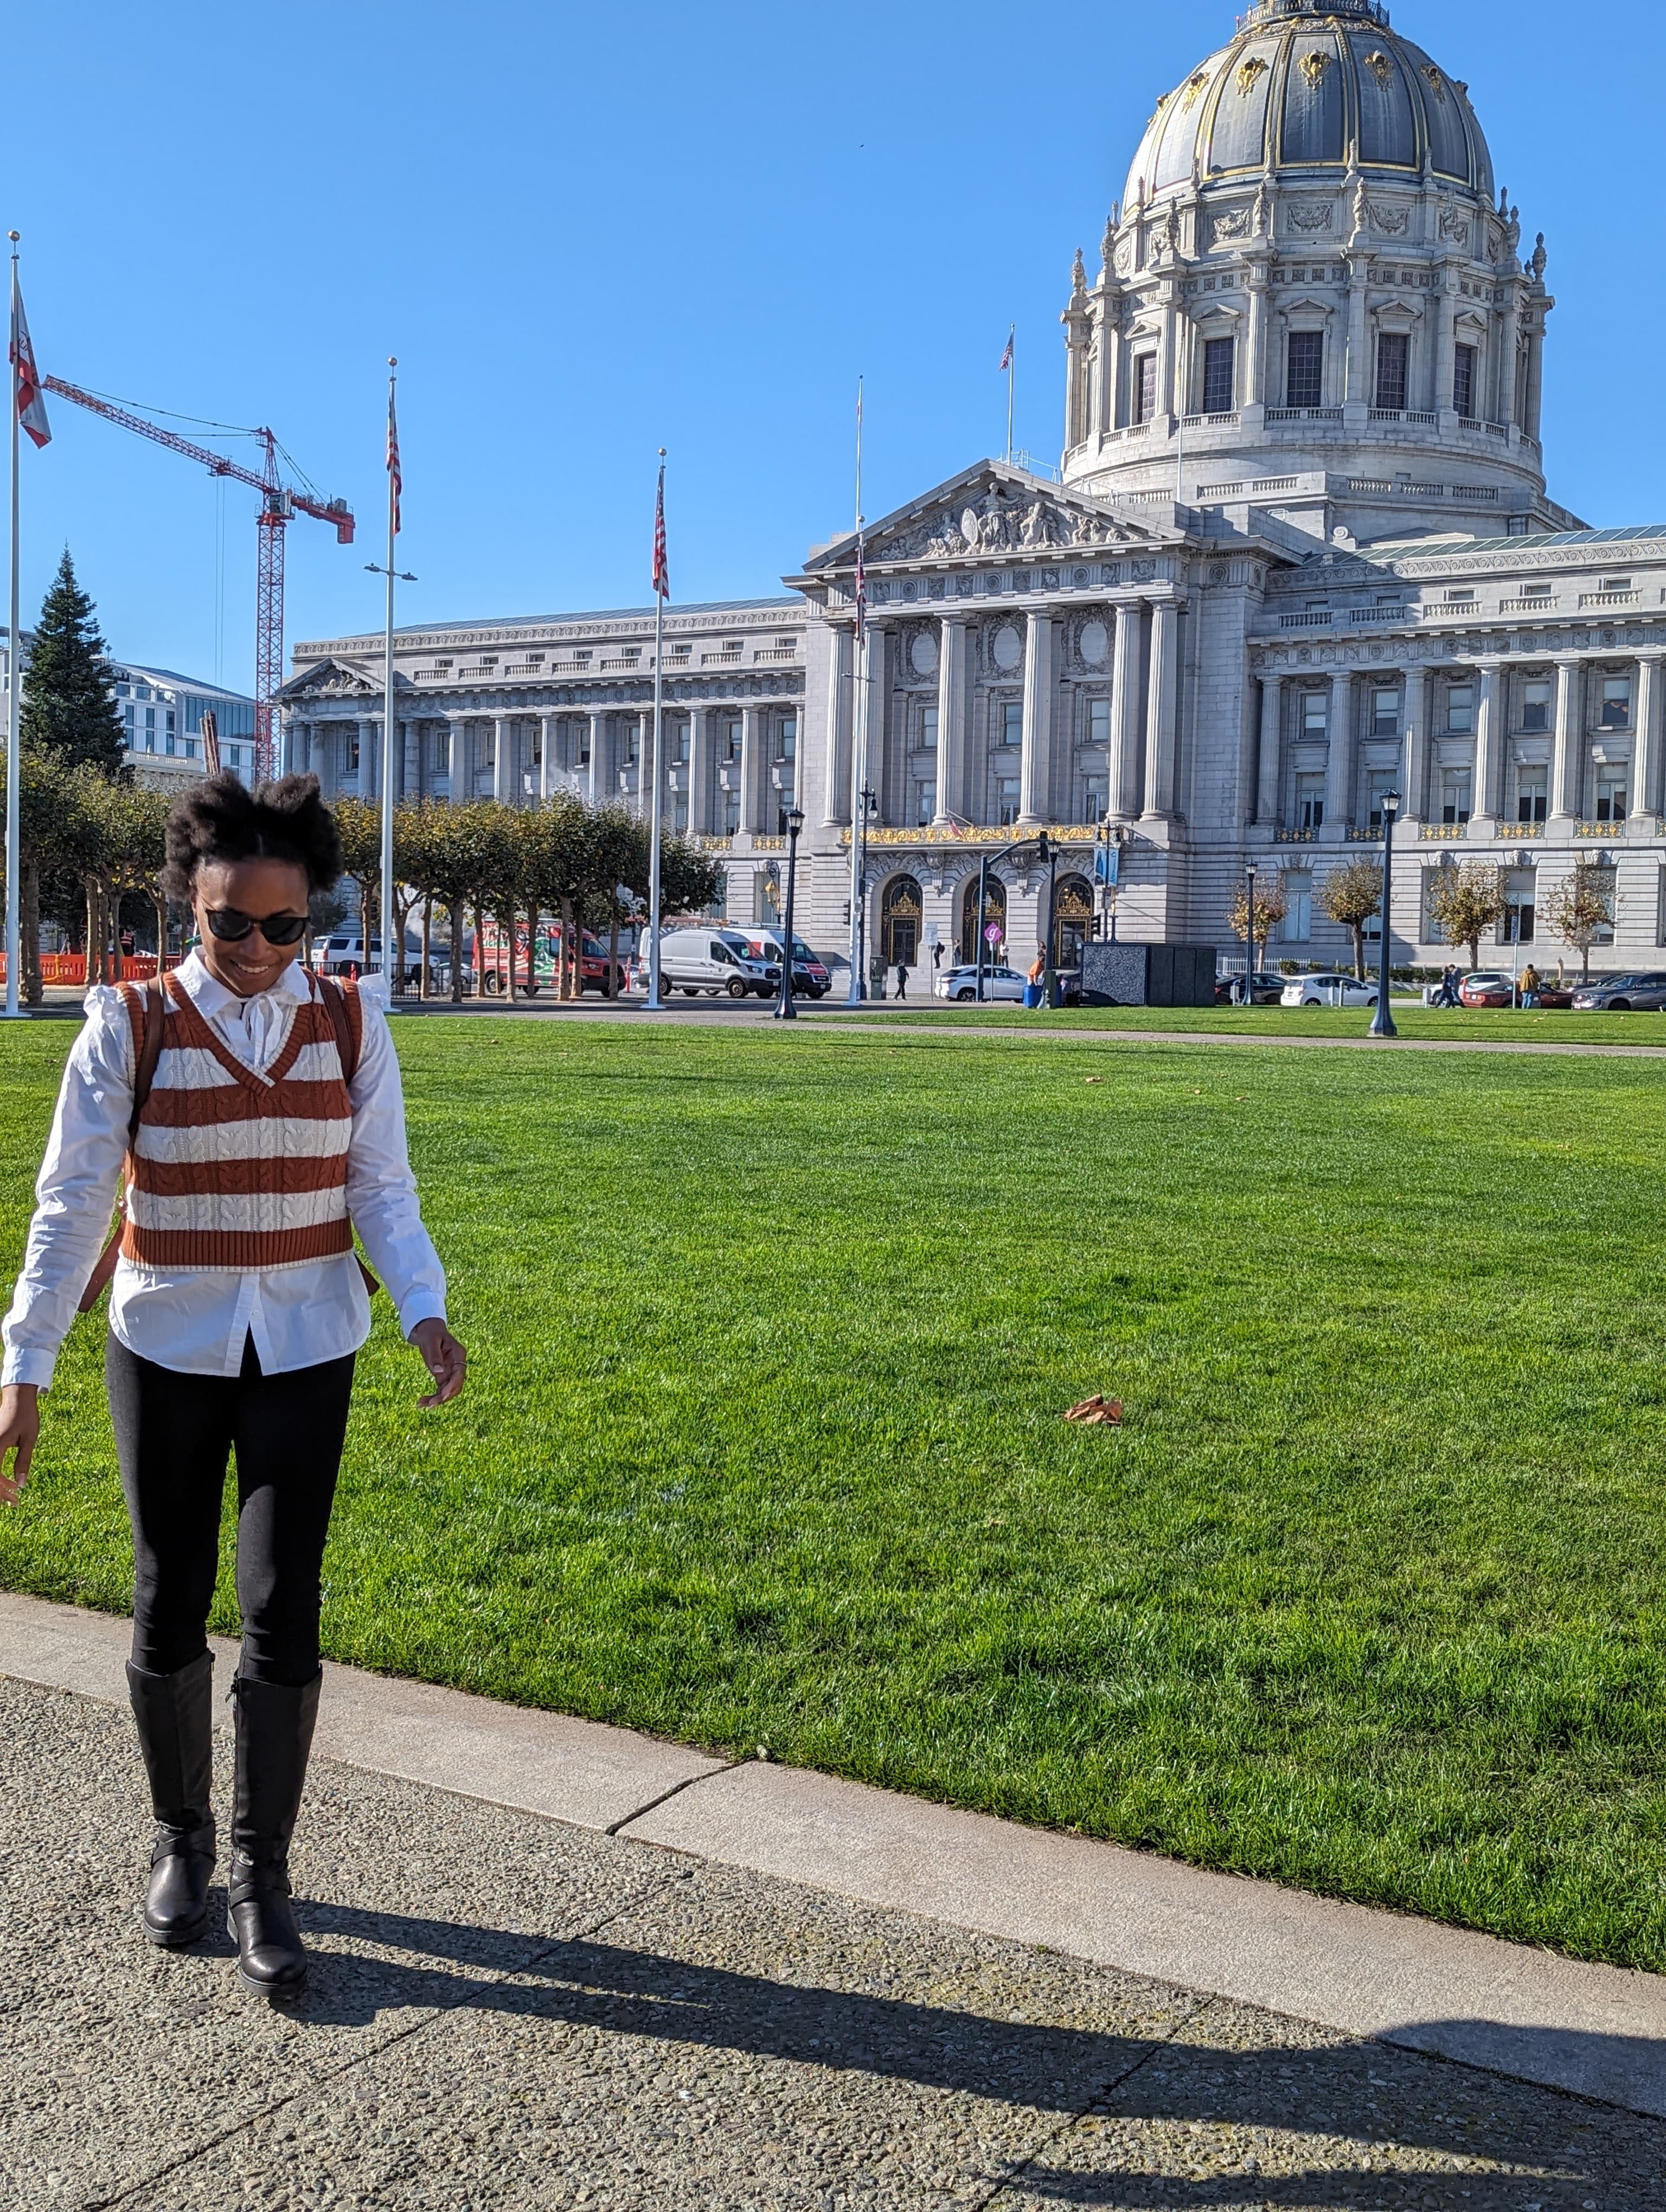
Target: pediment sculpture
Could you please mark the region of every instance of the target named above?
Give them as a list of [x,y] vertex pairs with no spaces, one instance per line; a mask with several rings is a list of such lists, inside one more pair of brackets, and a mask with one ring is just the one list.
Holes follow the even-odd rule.
[[1038,495],[1006,494],[996,485],[979,496],[970,496],[953,507],[945,507],[879,544],[872,557],[879,562],[964,557],[969,554],[1096,548],[1122,541],[1125,535],[1109,518],[1073,511]]

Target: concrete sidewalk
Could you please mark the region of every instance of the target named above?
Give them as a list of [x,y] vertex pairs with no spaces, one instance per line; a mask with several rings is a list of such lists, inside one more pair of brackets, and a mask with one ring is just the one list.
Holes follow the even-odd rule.
[[1623,2212],[1666,2202],[1666,1984],[940,1809],[752,1761],[736,1766],[621,1732],[331,1668],[295,1869],[315,1968],[307,1999],[285,2014],[240,1994],[223,1938],[177,1956],[151,1950],[136,1926],[147,1832],[131,1722],[118,1706],[127,1625],[97,1614],[0,1597],[0,1723],[7,1743],[0,1912],[6,2064],[0,2106],[0,2206],[196,2208],[722,2208],[725,2212],[971,2207],[1416,2207],[1452,2212]]

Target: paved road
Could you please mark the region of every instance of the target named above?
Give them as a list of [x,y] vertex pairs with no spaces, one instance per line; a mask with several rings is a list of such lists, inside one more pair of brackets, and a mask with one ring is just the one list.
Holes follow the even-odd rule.
[[6,1783],[0,1815],[0,2000],[6,2027],[0,2108],[0,2202],[8,2210],[128,2206],[147,2212],[375,2207],[377,2212],[927,2212],[927,2208],[1264,2208],[1306,2212],[1356,2204],[1441,2212],[1613,2212],[1666,2206],[1666,2124],[1049,1953],[325,1760],[316,1762],[295,1868],[315,1962],[311,1995],[289,2014],[240,1995],[223,1939],[171,1956],[142,1942],[135,1913],[144,1840],[137,1757],[126,1716],[89,1698],[0,1680]]

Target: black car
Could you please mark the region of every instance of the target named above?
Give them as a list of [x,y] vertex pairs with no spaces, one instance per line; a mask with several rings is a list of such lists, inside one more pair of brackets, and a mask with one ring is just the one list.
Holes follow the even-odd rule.
[[[1287,978],[1283,975],[1258,971],[1251,976],[1251,1003],[1259,1006],[1280,1005]],[[1243,977],[1233,975],[1218,979],[1215,988],[1215,1004],[1219,1005],[1240,1003]]]

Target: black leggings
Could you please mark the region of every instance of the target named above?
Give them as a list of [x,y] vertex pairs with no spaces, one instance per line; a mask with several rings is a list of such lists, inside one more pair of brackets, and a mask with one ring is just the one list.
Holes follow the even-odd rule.
[[229,1451],[235,1446],[239,1504],[236,1586],[244,1625],[240,1671],[264,1683],[300,1687],[318,1673],[321,1564],[350,1401],[355,1356],[270,1377],[262,1375],[251,1340],[237,1378],[178,1373],[137,1357],[111,1334],[106,1345],[106,1382],[135,1551],[134,1665],[165,1675],[187,1666],[206,1649],[206,1622],[216,1578],[222,1492]]

